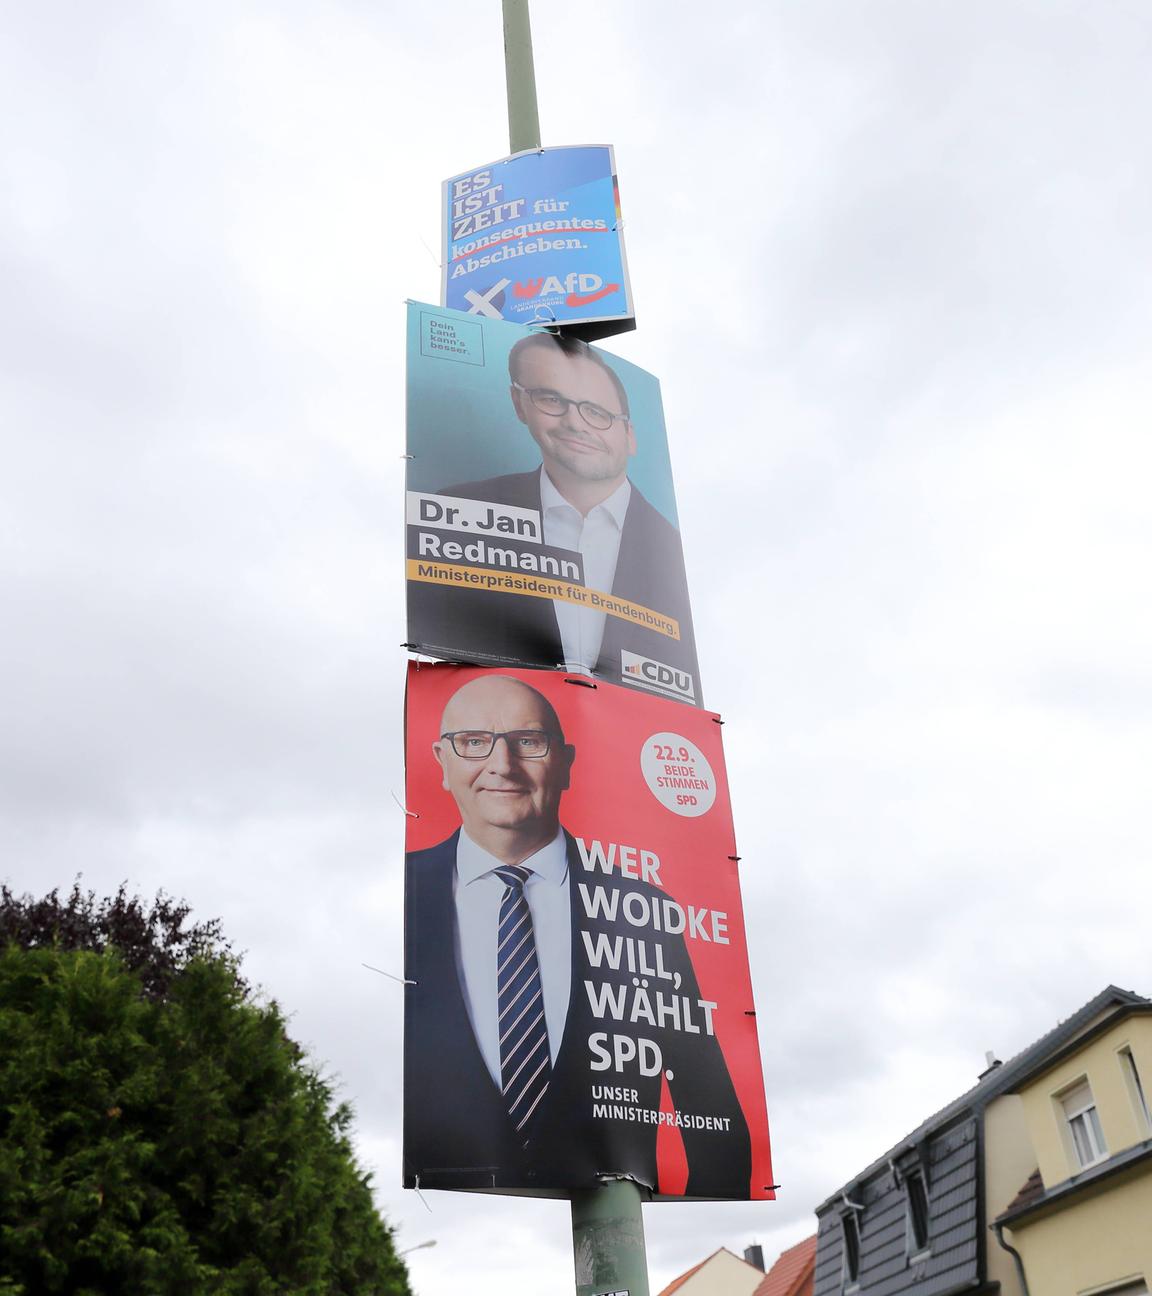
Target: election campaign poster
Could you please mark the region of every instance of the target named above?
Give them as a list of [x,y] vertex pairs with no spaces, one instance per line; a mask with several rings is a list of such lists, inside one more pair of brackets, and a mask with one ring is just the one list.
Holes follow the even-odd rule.
[[698,707],[702,697],[659,382],[638,367],[579,340],[425,305],[408,303],[407,512],[408,646],[417,653],[459,661],[581,671]]
[[613,152],[609,146],[566,146],[521,152],[446,180],[443,186],[443,259],[442,304],[471,314],[525,324],[562,324],[565,332],[588,341],[635,328],[620,219],[619,194]]
[[768,1130],[734,836],[718,718],[711,713],[571,674],[411,662],[406,709],[406,800],[404,1185],[559,1197],[596,1184],[600,1175],[626,1175],[661,1199],[751,1200],[773,1197]]

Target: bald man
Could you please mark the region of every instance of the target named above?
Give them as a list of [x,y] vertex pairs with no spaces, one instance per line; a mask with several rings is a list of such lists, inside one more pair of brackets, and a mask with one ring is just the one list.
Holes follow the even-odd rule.
[[[655,1116],[661,1093],[661,1074],[642,1075],[638,1064],[618,1072],[601,1068],[606,1055],[589,1041],[612,1027],[641,1034],[657,1043],[677,1109],[708,1118],[708,1127],[683,1130],[689,1166],[687,1197],[747,1198],[751,1150],[747,1127],[716,1039],[710,1032],[624,1026],[596,1017],[598,995],[634,987],[628,968],[590,967],[589,952],[600,938],[636,937],[623,918],[626,891],[639,891],[648,903],[665,894],[645,881],[614,876],[622,895],[612,917],[587,918],[575,881],[587,874],[576,843],[560,826],[560,803],[577,756],[551,703],[535,689],[511,677],[488,673],[465,684],[449,700],[431,750],[460,814],[461,828],[441,844],[408,856],[406,872],[405,1185],[558,1195],[596,1184],[598,1175],[621,1173],[657,1192]],[[700,995],[683,936],[660,934],[660,957],[679,994],[694,1002]],[[593,1113],[608,1089],[623,1089],[628,1115],[609,1119]]]

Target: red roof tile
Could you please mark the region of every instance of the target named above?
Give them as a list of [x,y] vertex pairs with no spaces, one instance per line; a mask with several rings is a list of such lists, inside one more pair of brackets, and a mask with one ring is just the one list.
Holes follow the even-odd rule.
[[[811,1278],[815,1264],[817,1237],[814,1235],[780,1254],[752,1296],[797,1296]],[[811,1291],[810,1284],[806,1290]]]
[[1029,1177],[998,1219],[1038,1200],[1044,1195],[1045,1189],[1040,1170],[1036,1169]]
[[720,1252],[721,1248],[676,1278],[660,1292],[658,1296],[671,1296],[688,1279]]

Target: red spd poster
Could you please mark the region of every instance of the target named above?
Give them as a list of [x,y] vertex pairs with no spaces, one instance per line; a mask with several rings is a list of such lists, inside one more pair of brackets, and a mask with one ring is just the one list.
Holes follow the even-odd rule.
[[410,663],[406,715],[407,803],[404,1185],[561,1196],[610,1174],[627,1176],[661,1199],[761,1199],[773,1197],[768,1131],[720,725],[711,713],[614,685],[559,673]]

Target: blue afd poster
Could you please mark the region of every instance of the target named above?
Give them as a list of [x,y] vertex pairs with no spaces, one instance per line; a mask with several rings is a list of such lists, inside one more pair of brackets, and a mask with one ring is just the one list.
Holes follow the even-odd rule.
[[618,188],[613,153],[610,146],[573,146],[526,151],[448,179],[443,186],[444,238],[442,304],[484,318],[524,324],[563,325],[565,332],[588,341],[635,328],[621,229]]

